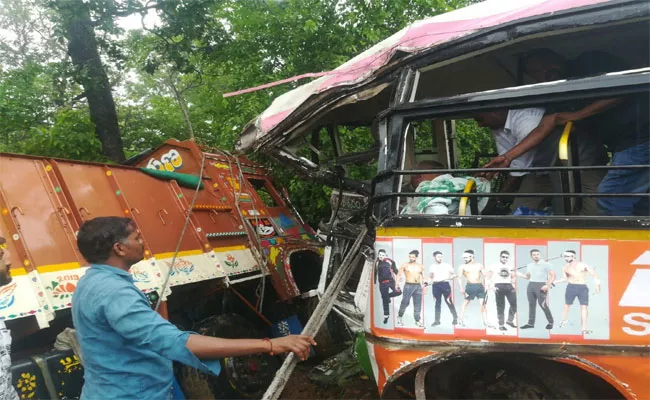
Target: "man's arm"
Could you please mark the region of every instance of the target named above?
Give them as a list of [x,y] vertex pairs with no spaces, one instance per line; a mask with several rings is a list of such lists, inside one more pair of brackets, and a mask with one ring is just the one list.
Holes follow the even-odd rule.
[[420,279],[421,285],[425,286],[429,283],[425,281],[424,272],[424,265],[421,265],[420,274]]
[[531,130],[524,139],[505,153],[494,158],[483,167],[486,168],[506,168],[510,166],[512,161],[520,157],[536,147],[547,137],[549,136],[556,125],[556,114],[550,114],[544,116],[537,127]]
[[391,259],[389,259],[391,266],[391,270],[392,270],[394,274],[398,274],[398,270],[395,262]]
[[547,279],[546,284],[540,289],[543,291],[548,291],[552,285],[555,279],[556,275],[555,271],[551,269],[550,269],[547,275]]
[[485,286],[487,290],[488,290],[493,287],[493,272],[491,267],[489,268],[488,268],[486,273],[485,276]]
[[558,284],[568,280],[568,275],[567,270],[568,266],[564,266],[563,271],[563,277],[560,279],[553,282],[556,284]]
[[458,283],[459,288],[461,293],[464,293],[465,291],[465,290],[462,284],[462,278],[464,271],[464,267],[462,264],[459,269],[459,272],[457,277]]
[[304,359],[308,354],[310,344],[314,344],[312,338],[300,335],[293,335],[282,338],[271,339],[271,343],[261,339],[225,339],[203,336],[182,331],[151,309],[148,303],[138,292],[138,288],[125,286],[114,291],[109,302],[103,307],[105,317],[109,325],[126,340],[141,347],[146,347],[166,358],[177,361],[208,372],[209,368],[198,360],[198,357],[207,358],[217,358],[270,351],[273,345],[273,352],[281,353],[294,350],[299,358]]
[[593,277],[596,287],[596,293],[599,293],[600,291],[600,286],[601,282],[598,276],[593,268],[586,264],[584,264],[588,273]]
[[[297,335],[287,336],[268,340],[260,339],[225,339],[195,334],[190,334],[185,345],[196,357],[206,359],[214,359],[252,354],[257,353],[270,352],[274,354],[279,354],[287,352],[293,352],[302,360],[308,359],[310,349],[310,345],[316,345],[316,342],[311,338],[307,336]],[[297,341],[295,336],[300,336]]]
[[610,99],[598,100],[579,110],[574,112],[561,112],[556,114],[556,125],[563,125],[567,122],[572,121],[579,121],[603,112],[614,107],[622,102],[624,98],[614,98]]
[[398,273],[396,279],[396,283],[398,290],[400,284],[401,278],[404,274],[405,264],[401,264],[398,270]]

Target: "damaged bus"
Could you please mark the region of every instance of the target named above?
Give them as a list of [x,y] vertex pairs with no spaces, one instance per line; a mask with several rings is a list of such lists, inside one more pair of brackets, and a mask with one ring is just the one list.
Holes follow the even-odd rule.
[[[332,188],[333,218],[324,224],[333,237],[325,254],[334,270],[356,232],[367,226],[374,245],[374,262],[366,262],[351,308],[363,313],[363,327],[373,374],[382,398],[650,398],[650,299],[646,293],[650,283],[650,223],[645,182],[603,190],[603,176],[637,172],[648,175],[648,102],[650,86],[650,12],[647,1],[555,0],[489,1],[416,22],[320,78],[284,94],[245,129],[238,144],[241,150],[263,152]],[[550,117],[612,101],[616,103],[595,120],[552,120],[552,125],[538,142],[535,155],[551,155],[544,163],[514,163],[506,152],[529,138],[507,144],[499,143],[498,133],[514,134],[518,122],[512,111],[538,113],[538,122],[524,133],[536,136]],[[571,74],[561,68],[534,68],[529,57],[540,49],[556,58],[554,65],[580,60],[584,54],[608,54],[622,63],[603,63],[589,72]],[[617,160],[618,144],[632,130],[643,162]],[[584,149],[595,143],[599,131],[610,133],[610,143],[599,161],[589,160]],[[627,215],[599,215],[605,203],[626,198],[637,207]],[[547,186],[522,186],[530,176],[546,180]],[[545,203],[544,207],[519,206],[521,198]],[[478,128],[477,121],[492,128],[497,141],[495,149],[489,130]],[[486,116],[502,115],[500,122],[490,123]]]

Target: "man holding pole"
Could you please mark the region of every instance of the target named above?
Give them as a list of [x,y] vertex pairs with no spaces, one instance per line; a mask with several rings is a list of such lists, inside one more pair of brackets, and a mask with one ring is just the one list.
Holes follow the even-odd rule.
[[219,373],[220,367],[218,363],[203,362],[199,359],[214,359],[264,352],[276,354],[293,351],[301,360],[308,357],[311,345],[316,345],[312,337],[295,335],[271,339],[224,339],[183,332],[152,310],[144,294],[135,287],[128,269],[143,258],[144,246],[140,233],[131,219],[119,217],[101,217],[85,222],[78,232],[77,243],[81,253],[91,265],[85,274],[80,280],[72,300],[72,317],[77,333],[85,369],[81,399],[170,399],[173,376],[172,361],[178,361],[207,373]]

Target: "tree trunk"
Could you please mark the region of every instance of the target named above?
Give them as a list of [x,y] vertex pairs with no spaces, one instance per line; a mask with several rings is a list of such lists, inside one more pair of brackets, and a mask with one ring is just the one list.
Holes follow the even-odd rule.
[[116,162],[122,162],[126,159],[118,123],[117,114],[110,84],[99,55],[97,41],[87,5],[78,0],[58,1],[57,9],[61,17],[68,40],[68,53],[76,70],[76,80],[83,86],[88,102],[91,120],[95,125],[96,134],[102,145],[102,153],[110,159]]

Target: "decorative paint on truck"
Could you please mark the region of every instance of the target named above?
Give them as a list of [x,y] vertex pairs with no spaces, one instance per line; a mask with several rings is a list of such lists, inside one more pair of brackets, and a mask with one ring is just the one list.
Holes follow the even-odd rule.
[[[204,152],[194,143],[170,140],[139,162],[143,167],[198,176],[201,172],[201,161],[205,162],[203,177],[204,189],[199,190],[194,208],[190,210],[190,202],[196,190],[179,185],[176,180],[157,179],[141,172],[139,168],[12,155],[0,155],[0,177],[3,183],[0,189],[0,234],[7,239],[7,249],[11,255],[11,271],[15,281],[0,292],[0,319],[14,319],[34,315],[41,328],[47,327],[57,311],[70,307],[72,295],[79,279],[88,267],[76,248],[76,233],[84,220],[96,217],[118,215],[132,218],[142,233],[145,244],[145,259],[133,266],[131,272],[136,285],[144,292],[160,292],[168,274],[170,287],[163,295],[164,300],[176,286],[216,279],[234,279],[243,274],[270,275],[281,299],[285,300],[299,295],[300,291],[292,277],[289,261],[285,260],[288,270],[275,271],[277,260],[266,266],[251,247],[257,235],[266,248],[290,246],[291,250],[319,251],[313,236],[301,235],[312,230],[297,221],[271,184],[266,170],[246,159]],[[275,198],[274,207],[267,207],[257,195],[249,179],[262,182]],[[274,228],[272,220],[282,215],[294,221],[295,229]],[[173,265],[174,252],[187,216],[191,210],[190,220]],[[261,214],[262,225],[255,225],[245,217]]]

